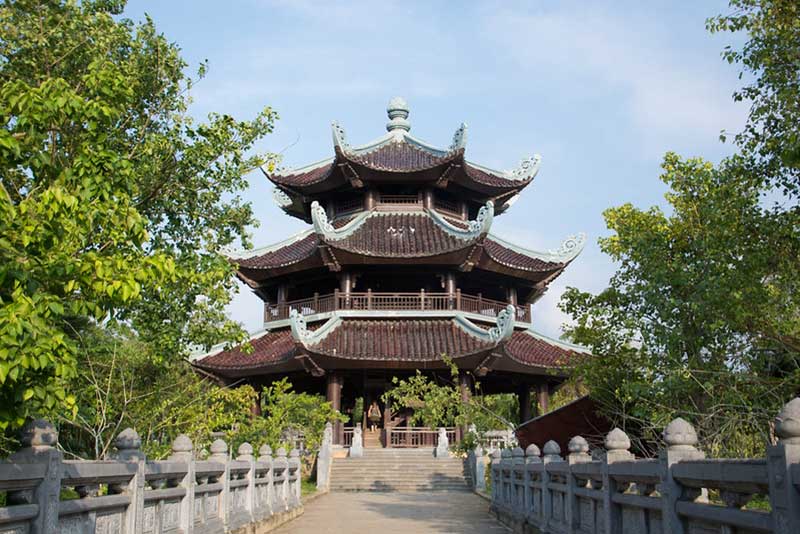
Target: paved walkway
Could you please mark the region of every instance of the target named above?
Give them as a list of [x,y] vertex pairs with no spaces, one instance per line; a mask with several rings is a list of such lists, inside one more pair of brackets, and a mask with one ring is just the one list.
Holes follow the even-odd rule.
[[297,519],[286,524],[275,532],[281,534],[359,533],[394,534],[421,534],[425,533],[472,534],[505,533],[509,532],[488,514],[488,502],[475,494],[466,492],[399,493],[395,492],[377,493],[366,492],[362,493],[334,492],[316,499],[306,506],[304,514]]

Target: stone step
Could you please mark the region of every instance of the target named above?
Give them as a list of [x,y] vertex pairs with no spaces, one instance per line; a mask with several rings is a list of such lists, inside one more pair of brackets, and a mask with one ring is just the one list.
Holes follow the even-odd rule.
[[338,491],[345,492],[349,491],[356,492],[361,491],[384,492],[420,492],[443,491],[470,491],[468,485],[439,485],[435,486],[421,485],[408,485],[364,486],[357,485],[339,486],[332,484],[330,488],[331,491]]

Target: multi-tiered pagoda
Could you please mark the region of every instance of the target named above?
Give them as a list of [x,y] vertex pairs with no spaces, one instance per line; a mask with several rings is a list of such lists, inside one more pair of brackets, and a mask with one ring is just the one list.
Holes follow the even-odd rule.
[[[409,108],[402,98],[394,98],[388,106],[387,134],[360,147],[350,146],[340,125],[333,123],[334,157],[294,170],[264,173],[275,186],[273,198],[285,213],[311,224],[310,228],[280,243],[230,256],[238,266],[238,275],[264,302],[264,329],[251,337],[252,352],[221,347],[195,360],[194,365],[226,382],[245,381],[260,386],[288,375],[297,390],[325,393],[336,409],[351,412],[357,398],[363,398],[365,410],[377,400],[383,413],[384,443],[393,444],[385,432],[408,424],[403,413],[394,413],[379,400],[394,378],[419,371],[451,378],[443,354],[458,366],[463,397],[468,396],[478,378],[482,393],[517,393],[522,421],[531,417],[531,391],[535,390],[539,410],[546,411],[550,393],[564,380],[569,359],[582,350],[534,332],[531,306],[584,247],[584,235],[569,237],[557,249],[544,252],[529,250],[512,244],[491,232],[494,217],[506,212],[539,171],[540,156],[529,157],[512,171],[493,170],[465,160],[466,125],[459,126],[448,149],[437,148],[410,135]],[[366,422],[366,414],[356,413],[351,424]],[[339,427],[335,439],[346,440],[345,431]]]

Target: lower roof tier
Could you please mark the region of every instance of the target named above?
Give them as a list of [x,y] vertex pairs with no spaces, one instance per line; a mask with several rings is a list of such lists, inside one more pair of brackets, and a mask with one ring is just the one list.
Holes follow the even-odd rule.
[[532,375],[558,374],[562,376],[581,354],[589,354],[585,349],[548,338],[529,329],[508,331],[508,335],[494,335],[482,331],[477,325],[458,318],[404,319],[359,319],[337,317],[321,324],[309,325],[305,335],[287,327],[258,333],[248,341],[252,351],[242,346],[231,348],[220,347],[194,359],[193,366],[224,379],[268,375],[303,370],[317,376],[334,369],[434,369],[447,367],[444,355],[452,359],[459,368],[474,372],[480,376],[495,370]]

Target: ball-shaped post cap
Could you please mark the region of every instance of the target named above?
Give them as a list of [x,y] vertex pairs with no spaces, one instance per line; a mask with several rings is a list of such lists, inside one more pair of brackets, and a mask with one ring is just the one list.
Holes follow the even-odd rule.
[[174,440],[172,445],[172,449],[173,453],[191,453],[193,450],[193,444],[191,440],[188,435],[184,434],[179,434]]
[[393,97],[387,106],[387,113],[390,119],[386,126],[388,132],[399,129],[409,131],[410,129],[410,124],[407,118],[409,115],[409,107],[407,102],[401,97]]
[[289,457],[292,458],[299,458],[300,454],[299,455],[299,450],[295,448],[293,448],[289,453]]
[[668,424],[663,433],[663,438],[669,449],[694,449],[698,441],[698,436],[693,426],[688,422],[681,418],[677,418]]
[[502,451],[499,449],[495,449],[493,452],[492,450],[491,457],[494,459],[498,460],[502,458]]
[[568,450],[570,454],[584,454],[589,452],[589,445],[586,439],[581,436],[575,436],[571,438],[568,444]]
[[561,449],[557,442],[551,440],[544,444],[543,451],[545,455],[555,455],[557,456],[561,454]]
[[211,444],[210,449],[212,455],[218,455],[222,454],[222,455],[226,454],[228,449],[227,444],[223,439],[217,439]]
[[282,458],[286,458],[287,454],[286,449],[283,447],[279,447],[276,454],[277,454],[277,457]]
[[541,452],[537,445],[533,444],[529,444],[525,451],[526,456],[531,457],[537,457],[541,456]]
[[42,419],[36,419],[27,422],[22,429],[21,436],[21,442],[24,447],[32,447],[36,448],[43,447],[54,447],[58,441],[58,433],[53,425],[49,421]]
[[800,397],[796,397],[783,406],[783,407],[776,417],[775,422],[775,427],[776,435],[785,443],[800,444]]
[[513,458],[524,458],[525,454],[524,450],[520,447],[516,447],[512,449],[511,453]]
[[141,446],[141,440],[137,432],[131,428],[126,428],[116,437],[115,444],[116,448],[120,451],[138,450]]
[[617,427],[610,431],[605,438],[604,445],[607,451],[628,451],[631,446],[631,442],[626,433]]
[[272,455],[272,451],[271,447],[267,444],[265,444],[260,447],[259,452],[259,456],[270,456]]
[[237,450],[238,458],[245,460],[252,458],[253,450],[254,450],[251,444],[244,442],[239,446]]
[[501,458],[504,459],[508,459],[512,457],[511,449],[505,448],[501,450]]

